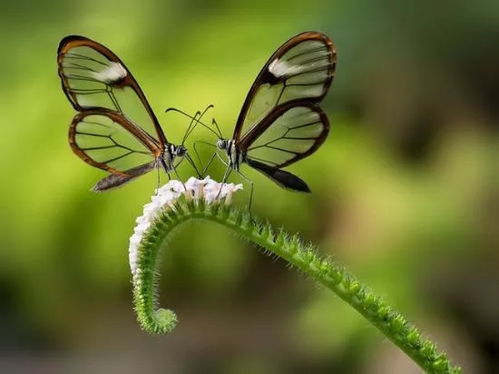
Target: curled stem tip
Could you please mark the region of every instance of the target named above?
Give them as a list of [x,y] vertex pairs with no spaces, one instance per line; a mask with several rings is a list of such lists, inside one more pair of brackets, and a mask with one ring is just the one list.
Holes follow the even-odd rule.
[[[152,206],[146,205],[143,216],[138,218],[134,236],[130,239],[130,262],[133,279],[135,308],[138,320],[142,328],[150,333],[159,334],[172,331],[177,323],[177,317],[173,311],[157,307],[157,267],[160,251],[174,229],[188,221],[199,219],[215,222],[232,230],[242,238],[252,242],[287,261],[291,266],[297,268],[336,293],[342,299],[355,309],[422,368],[429,373],[445,374],[450,373],[456,374],[461,372],[459,367],[452,366],[444,353],[439,352],[435,344],[423,337],[421,333],[401,315],[341,266],[330,260],[320,258],[315,247],[309,244],[304,244],[297,235],[292,236],[281,230],[276,232],[268,223],[257,222],[249,213],[238,210],[225,203],[233,192],[241,188],[239,185],[213,185],[214,181],[208,179],[191,181],[192,177],[185,185],[188,191],[176,192],[166,200],[159,192],[153,199]],[[172,188],[171,182],[162,188],[171,192]],[[155,203],[163,198],[162,203]]]

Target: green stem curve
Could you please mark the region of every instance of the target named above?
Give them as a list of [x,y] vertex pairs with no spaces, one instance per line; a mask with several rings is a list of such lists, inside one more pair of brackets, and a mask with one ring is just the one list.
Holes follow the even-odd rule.
[[422,336],[420,332],[401,315],[341,266],[328,259],[321,259],[313,245],[305,245],[297,235],[291,236],[282,230],[277,232],[267,223],[256,223],[248,213],[224,204],[207,204],[202,200],[191,200],[179,199],[172,208],[165,209],[145,233],[139,247],[137,261],[137,270],[134,276],[134,304],[139,323],[146,332],[157,334],[170,332],[177,325],[177,317],[173,311],[157,307],[156,289],[157,265],[160,252],[172,231],[187,221],[198,219],[216,222],[236,232],[239,236],[260,246],[282,258],[334,292],[356,310],[428,373],[461,373],[461,369],[451,365],[445,354],[438,351],[436,345]]

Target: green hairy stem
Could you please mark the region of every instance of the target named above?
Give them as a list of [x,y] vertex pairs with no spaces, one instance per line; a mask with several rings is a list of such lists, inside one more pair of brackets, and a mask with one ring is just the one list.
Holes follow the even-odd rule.
[[329,259],[322,259],[313,245],[303,243],[297,235],[292,236],[283,231],[275,231],[270,224],[258,222],[248,213],[222,203],[207,204],[203,199],[186,200],[180,198],[173,207],[164,209],[144,235],[138,249],[137,270],[134,276],[134,304],[138,320],[142,328],[150,333],[158,334],[170,332],[177,324],[176,314],[172,311],[157,307],[157,265],[161,249],[168,240],[170,232],[187,221],[199,219],[215,222],[235,232],[243,239],[250,241],[280,257],[332,291],[357,311],[428,373],[461,373],[460,368],[452,366],[445,354],[439,351],[434,343],[424,338],[420,332],[401,315],[341,266]]

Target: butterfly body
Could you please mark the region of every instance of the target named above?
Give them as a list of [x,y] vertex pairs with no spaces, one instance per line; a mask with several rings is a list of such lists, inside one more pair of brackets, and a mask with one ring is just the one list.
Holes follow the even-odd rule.
[[195,168],[183,144],[175,145],[168,141],[157,118],[137,81],[119,57],[102,44],[82,36],[73,35],[63,38],[59,46],[57,56],[58,72],[64,92],[74,108],[78,112],[73,118],[69,131],[69,142],[73,152],[87,163],[110,173],[94,186],[94,191],[105,191],[128,182],[156,168],[162,168],[170,176],[185,156]]
[[246,161],[246,156],[245,152],[239,149],[235,141],[230,139],[219,139],[216,144],[218,149],[222,150],[226,153],[228,161],[228,166],[234,170],[239,171],[241,164]]
[[175,166],[174,162],[176,159],[180,159],[186,155],[187,149],[182,145],[167,144],[161,157],[157,158],[158,165],[162,166],[166,173],[170,173],[175,170]]
[[331,40],[324,34],[317,32],[304,32],[293,37],[276,50],[258,74],[248,93],[238,117],[231,139],[219,138],[216,144],[217,148],[225,153],[227,169],[223,181],[234,171],[251,183],[240,171],[241,164],[245,164],[259,171],[286,189],[303,192],[311,192],[306,183],[295,175],[282,169],[314,153],[326,139],[329,131],[329,120],[318,104],[326,95],[334,76],[336,64],[336,50]]

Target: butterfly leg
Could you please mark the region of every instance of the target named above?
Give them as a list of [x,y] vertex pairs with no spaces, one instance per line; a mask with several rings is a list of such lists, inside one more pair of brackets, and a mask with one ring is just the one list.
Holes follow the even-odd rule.
[[[216,155],[219,159],[227,168],[224,174],[223,178],[221,182],[222,184],[226,183],[230,175],[233,170],[250,185],[250,194],[248,208],[250,215],[251,220],[254,222],[251,212],[253,197],[254,186],[254,182],[239,171],[234,169],[216,152],[213,157],[213,159]],[[221,192],[221,187],[216,197],[218,198]]]
[[218,199],[220,195],[222,190],[223,184],[225,184],[229,177],[233,169],[232,168],[228,166],[225,172],[221,182],[220,188],[216,196],[216,199]]
[[160,192],[159,191],[160,186],[161,182],[160,170],[158,166],[159,165],[156,165],[157,175],[157,186],[156,193]]
[[215,154],[223,164],[227,167],[225,171],[224,175],[222,179],[221,184],[219,191],[216,196],[217,200],[219,197],[222,189],[222,185],[226,183],[233,169],[218,153],[219,152],[215,152]]
[[227,166],[226,174],[221,182],[225,184],[230,174],[230,171],[228,176],[227,173],[228,170],[232,171],[233,170],[250,185],[250,194],[248,208],[250,215],[251,219],[254,221],[252,217],[251,211],[253,198],[254,185],[253,181],[244,175],[241,171],[233,169],[217,152],[216,155],[220,160],[223,164]]
[[214,159],[215,159],[216,153],[215,151],[211,157],[205,168],[203,169],[202,174],[204,176],[208,169],[211,165]]
[[184,191],[187,191],[187,189],[184,183],[180,177],[177,171],[177,167],[183,162],[184,158],[182,158],[174,165],[173,169],[173,173],[174,171],[175,175],[177,178],[182,184],[184,188]]
[[[194,151],[198,160],[201,165],[203,165],[202,161],[197,148],[197,145],[201,144],[213,147],[217,148],[215,147],[217,146],[213,144],[208,142],[202,141],[195,141],[193,144]],[[206,166],[207,167],[203,167],[203,172],[202,170],[201,174],[203,177],[211,164],[216,154],[216,150],[215,153],[211,156],[210,160]]]
[[237,174],[247,182],[250,186],[250,193],[248,206],[248,210],[250,214],[251,219],[252,218],[252,214],[251,213],[252,209],[252,205],[254,188],[254,182],[243,174],[242,172],[238,171],[236,171]]
[[200,178],[202,177],[202,175],[197,167],[195,163],[188,153],[186,153],[184,157],[187,159],[189,163],[193,168],[197,174],[197,177]]
[[[215,152],[215,154],[218,158],[228,169],[232,169],[232,168],[229,164],[229,163],[224,160],[218,153],[219,152]],[[223,182],[224,184],[226,180],[225,177],[225,173],[224,176]]]

